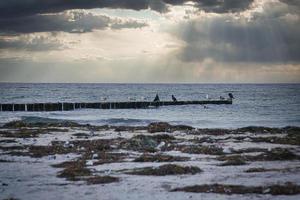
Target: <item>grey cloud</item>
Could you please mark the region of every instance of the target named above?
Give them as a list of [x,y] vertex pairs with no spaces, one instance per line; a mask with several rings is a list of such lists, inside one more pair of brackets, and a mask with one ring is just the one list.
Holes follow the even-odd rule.
[[281,2],[291,5],[296,6],[300,6],[300,1],[298,0],[280,0]]
[[90,13],[82,11],[66,11],[66,12],[55,14],[49,14],[28,16],[20,18],[15,18],[7,20],[0,20],[0,32],[3,34],[28,33],[41,32],[51,32],[60,31],[72,33],[79,33],[90,32],[96,29],[103,29],[111,27],[126,28],[139,28],[147,25],[147,24],[132,20],[120,20],[115,18],[111,18],[107,16],[98,15],[94,15]]
[[111,27],[109,28],[113,29],[117,29],[132,28],[141,28],[147,26],[147,24],[146,23],[138,22],[134,20],[127,20],[123,21],[121,20],[117,20],[109,26]]
[[263,13],[256,13],[251,20],[243,17],[236,18],[231,15],[227,15],[220,17],[194,20],[183,24],[179,28],[177,36],[185,42],[186,46],[180,51],[178,55],[183,61],[192,62],[202,61],[208,58],[218,61],[225,62],[300,62],[300,26],[299,28],[300,20],[299,15],[293,18],[289,13],[290,9],[280,4],[266,4]]
[[244,10],[248,8],[254,0],[202,0],[198,1],[195,2],[198,2],[198,7],[208,12],[222,13],[231,12],[239,12]]
[[10,38],[8,39],[0,38],[0,49],[13,49],[18,50],[20,49],[30,51],[41,51],[58,50],[65,49],[64,45],[61,42],[50,35],[48,36],[23,36]]

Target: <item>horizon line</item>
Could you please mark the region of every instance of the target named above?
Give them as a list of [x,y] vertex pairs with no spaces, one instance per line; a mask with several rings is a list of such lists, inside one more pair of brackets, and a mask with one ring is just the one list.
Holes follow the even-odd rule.
[[234,82],[227,82],[229,83],[223,82],[4,82],[0,81],[0,84],[117,84],[145,84],[143,85],[152,84],[166,84],[164,85],[173,84],[191,84],[189,85],[196,84],[218,84],[222,85],[226,84],[235,85],[240,84],[238,85],[245,84],[249,85],[254,84],[252,85],[259,84],[271,85],[278,84],[300,84],[300,82],[257,82],[258,83],[252,82],[240,82],[242,83]]

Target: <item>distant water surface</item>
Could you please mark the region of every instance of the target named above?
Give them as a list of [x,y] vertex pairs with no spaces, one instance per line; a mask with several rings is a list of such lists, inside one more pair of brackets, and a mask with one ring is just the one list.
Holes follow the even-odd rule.
[[171,100],[172,93],[179,100],[198,100],[205,99],[207,94],[212,98],[226,97],[230,91],[235,97],[233,105],[208,105],[207,110],[200,105],[168,106],[155,109],[139,109],[109,110],[85,109],[73,111],[55,112],[0,112],[0,124],[10,121],[28,117],[40,117],[44,118],[72,120],[81,123],[88,123],[98,125],[108,124],[111,125],[128,125],[132,126],[141,125],[146,125],[151,122],[160,121],[165,121],[174,124],[184,124],[202,128],[234,128],[248,126],[267,126],[272,127],[295,126],[300,126],[300,84],[38,84],[0,83],[0,103],[23,103],[46,102],[96,102],[103,101],[103,98],[107,98],[107,101],[129,101],[129,98],[139,100],[152,100],[158,92],[161,100]]

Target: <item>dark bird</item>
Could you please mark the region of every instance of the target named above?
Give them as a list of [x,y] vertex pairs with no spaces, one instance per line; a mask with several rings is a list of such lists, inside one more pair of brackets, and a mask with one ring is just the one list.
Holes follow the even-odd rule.
[[234,99],[233,95],[234,94],[230,93],[228,95],[230,99]]
[[175,102],[177,102],[177,100],[173,94],[172,96],[172,100]]
[[155,102],[159,102],[160,100],[158,95],[157,93],[153,101]]

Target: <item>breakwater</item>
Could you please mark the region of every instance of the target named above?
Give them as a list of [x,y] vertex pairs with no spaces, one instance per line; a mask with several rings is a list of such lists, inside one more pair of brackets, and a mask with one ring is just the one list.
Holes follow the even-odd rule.
[[8,103],[4,104],[0,104],[0,111],[4,112],[5,111],[27,111],[31,112],[52,111],[69,111],[79,109],[145,109],[153,107],[167,106],[174,105],[180,105],[197,104],[201,105],[212,104],[232,104],[231,98],[226,100],[214,100],[192,101],[161,101],[157,102],[149,101],[139,101],[117,102],[112,102],[76,103],[63,102],[53,103],[38,103],[18,104]]

